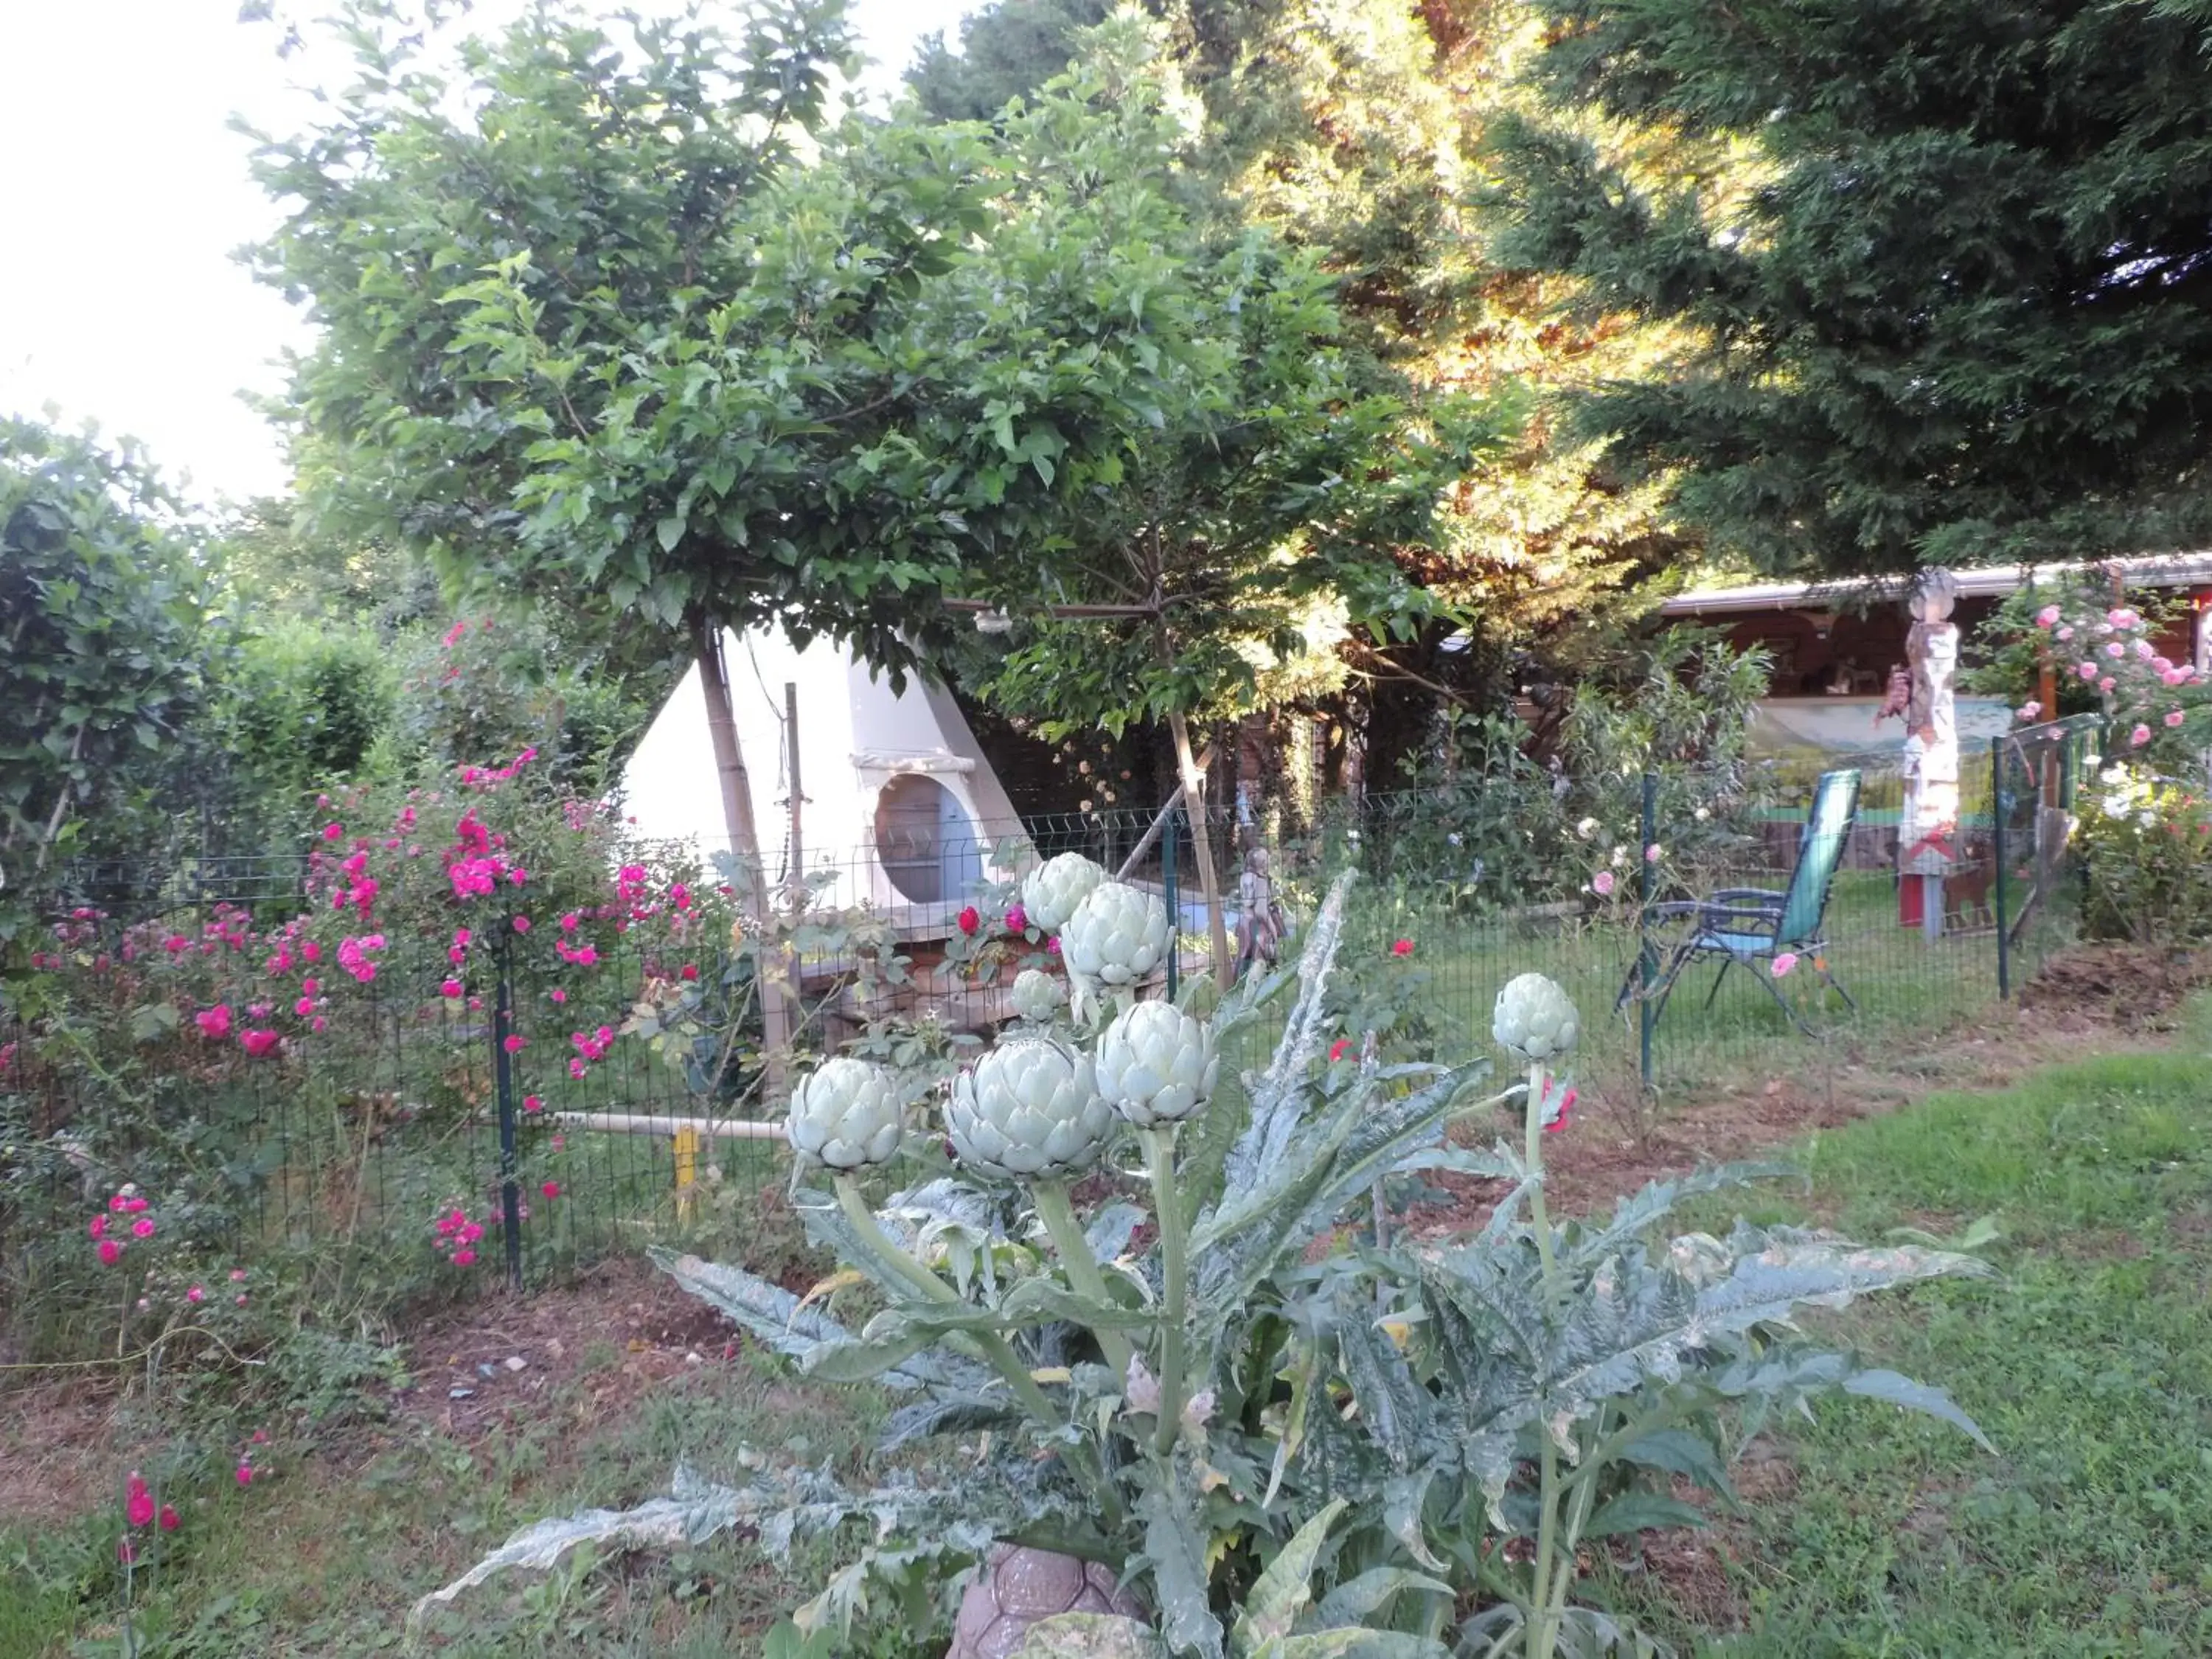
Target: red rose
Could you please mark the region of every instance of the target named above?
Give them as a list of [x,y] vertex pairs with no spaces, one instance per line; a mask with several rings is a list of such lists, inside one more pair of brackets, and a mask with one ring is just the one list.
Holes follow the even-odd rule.
[[963,934],[972,936],[979,930],[981,918],[978,910],[973,905],[964,908],[957,916],[957,925]]
[[1401,938],[1395,941],[1391,947],[1392,955],[1401,957],[1411,955],[1414,948],[1413,942],[1408,938]]

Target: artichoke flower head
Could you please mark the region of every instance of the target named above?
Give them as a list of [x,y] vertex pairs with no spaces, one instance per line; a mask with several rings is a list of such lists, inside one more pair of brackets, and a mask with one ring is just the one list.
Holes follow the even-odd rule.
[[946,1129],[959,1162],[980,1173],[1008,1179],[1055,1179],[1091,1167],[1103,1150],[1114,1121],[1113,1109],[1098,1095],[1091,1060],[1079,1051],[1048,1036],[1022,1036],[1000,1042],[955,1079],[945,1110]]
[[1579,1039],[1579,1014],[1567,994],[1554,981],[1540,974],[1527,973],[1514,978],[1500,991],[1494,1007],[1493,1037],[1525,1064],[1557,1061],[1572,1052]]
[[898,1152],[904,1118],[898,1090],[891,1074],[881,1066],[851,1057],[839,1056],[829,1060],[793,1086],[786,1126],[787,1136],[803,1165],[847,1171],[887,1162]]
[[1099,1088],[1123,1118],[1141,1129],[1176,1123],[1194,1115],[1209,1100],[1218,1073],[1218,1057],[1212,1027],[1166,1001],[1146,1001],[1128,1007],[1110,1024],[1097,1042],[1096,1066]]

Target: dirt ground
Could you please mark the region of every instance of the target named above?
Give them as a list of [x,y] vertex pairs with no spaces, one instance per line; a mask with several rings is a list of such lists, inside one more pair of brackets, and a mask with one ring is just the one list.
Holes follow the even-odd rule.
[[[2053,1061],[2161,1047],[2175,1007],[2192,988],[2212,982],[2212,956],[2091,946],[2055,958],[2024,988],[2017,1002],[1980,1018],[1973,1030],[1875,1054],[1814,1049],[1791,1074],[1746,1078],[1698,1097],[1667,1102],[1644,1121],[1600,1108],[1588,1113],[1586,1133],[1558,1136],[1547,1147],[1557,1212],[1596,1209],[1658,1176],[1759,1154],[1808,1132],[1896,1109],[1938,1090],[1997,1088]],[[517,1298],[491,1293],[425,1317],[404,1339],[410,1385],[391,1394],[390,1410],[467,1443],[562,1393],[581,1430],[620,1415],[672,1376],[736,1355],[735,1328],[640,1259],[605,1261],[568,1284]],[[58,1521],[110,1500],[118,1443],[129,1444],[137,1415],[111,1378],[94,1367],[55,1373],[24,1367],[0,1372],[0,1516],[32,1522]],[[1498,1195],[1498,1184],[1445,1179],[1454,1201],[1419,1218],[1419,1231],[1443,1233],[1480,1223]],[[377,1434],[368,1429],[319,1449],[338,1462],[374,1454]],[[1671,1577],[1699,1577],[1698,1564],[1653,1559],[1648,1565]]]

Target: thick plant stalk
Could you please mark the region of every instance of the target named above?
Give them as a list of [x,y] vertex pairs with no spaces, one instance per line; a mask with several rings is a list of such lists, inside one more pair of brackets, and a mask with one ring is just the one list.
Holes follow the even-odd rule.
[[[833,1180],[841,1209],[873,1256],[927,1299],[948,1305],[962,1302],[957,1292],[894,1243],[884,1232],[852,1176],[840,1172]],[[969,1333],[982,1354],[1000,1373],[1025,1408],[1044,1423],[1055,1423],[1062,1418],[1006,1340],[994,1332]]]
[[[1071,1205],[1066,1183],[1057,1181],[1040,1181],[1031,1187],[1032,1200],[1072,1284],[1082,1293],[1103,1304],[1113,1304],[1106,1281]],[[1127,1339],[1120,1332],[1101,1328],[1096,1334],[1106,1360],[1119,1378],[1127,1382],[1133,1351]]]
[[1151,1128],[1143,1133],[1149,1155],[1163,1264],[1162,1342],[1159,1413],[1154,1444],[1163,1456],[1172,1450],[1180,1422],[1186,1378],[1185,1327],[1188,1303],[1187,1221],[1176,1189],[1175,1126]]
[[781,1105],[787,1097],[787,1072],[792,1031],[787,987],[788,953],[777,932],[753,811],[749,777],[739,740],[718,626],[702,618],[693,627],[694,655],[700,670],[727,836],[732,854],[746,872],[745,908],[757,947],[757,982],[763,1020],[767,1097],[772,1104]]
[[[1531,1594],[1524,1625],[1527,1659],[1554,1659],[1559,1630],[1558,1613],[1572,1578],[1572,1544],[1564,1562],[1553,1559],[1560,1547],[1556,1530],[1561,1498],[1558,1453],[1548,1424],[1540,1424],[1538,1536],[1531,1565]],[[1524,1160],[1529,1176],[1531,1223],[1537,1243],[1547,1322],[1557,1312],[1562,1298],[1544,1190],[1542,1122],[1547,1072],[1541,1061],[1530,1063],[1524,1107]]]
[[1540,1061],[1530,1064],[1524,1106],[1524,1161],[1529,1175],[1531,1220],[1538,1247],[1547,1310],[1557,1307],[1559,1287],[1556,1282],[1556,1264],[1545,1195],[1541,1136],[1543,1132],[1542,1115],[1547,1079],[1546,1068]]

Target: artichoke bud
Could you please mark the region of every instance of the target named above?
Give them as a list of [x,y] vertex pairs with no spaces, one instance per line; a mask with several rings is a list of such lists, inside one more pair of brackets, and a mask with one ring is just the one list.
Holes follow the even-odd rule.
[[1541,974],[1528,973],[1514,978],[1499,993],[1494,1008],[1493,1036],[1499,1044],[1528,1064],[1554,1060],[1572,1053],[1579,1036],[1579,1014],[1563,988]]
[[1062,954],[1071,974],[1089,983],[1115,989],[1139,983],[1164,964],[1172,938],[1165,907],[1159,899],[1120,882],[1100,882],[1078,905],[1061,933]]
[[1086,1169],[1097,1160],[1114,1122],[1112,1108],[1097,1094],[1091,1060],[1079,1052],[1048,1038],[1026,1037],[1001,1043],[956,1078],[945,1108],[946,1130],[961,1164],[985,1174],[1012,1178],[1055,1178]]
[[1049,933],[1061,930],[1084,899],[1107,878],[1103,867],[1082,854],[1070,853],[1058,855],[1030,872],[1022,886],[1022,905],[1028,923]]
[[1064,1004],[1066,995],[1059,982],[1050,975],[1036,969],[1024,969],[1017,976],[1009,992],[1009,1002],[1018,1018],[1037,1024],[1048,1024]]
[[787,1136],[803,1165],[849,1170],[887,1162],[898,1152],[902,1134],[903,1114],[897,1088],[890,1073],[879,1065],[841,1055],[826,1061],[794,1086],[786,1126]]
[[1192,1116],[1207,1103],[1218,1076],[1218,1059],[1211,1027],[1168,1002],[1152,1000],[1134,1005],[1118,1016],[1107,1028],[1097,1045],[1096,1070],[1100,1090],[1125,1119],[1139,1128],[1176,1123]]

